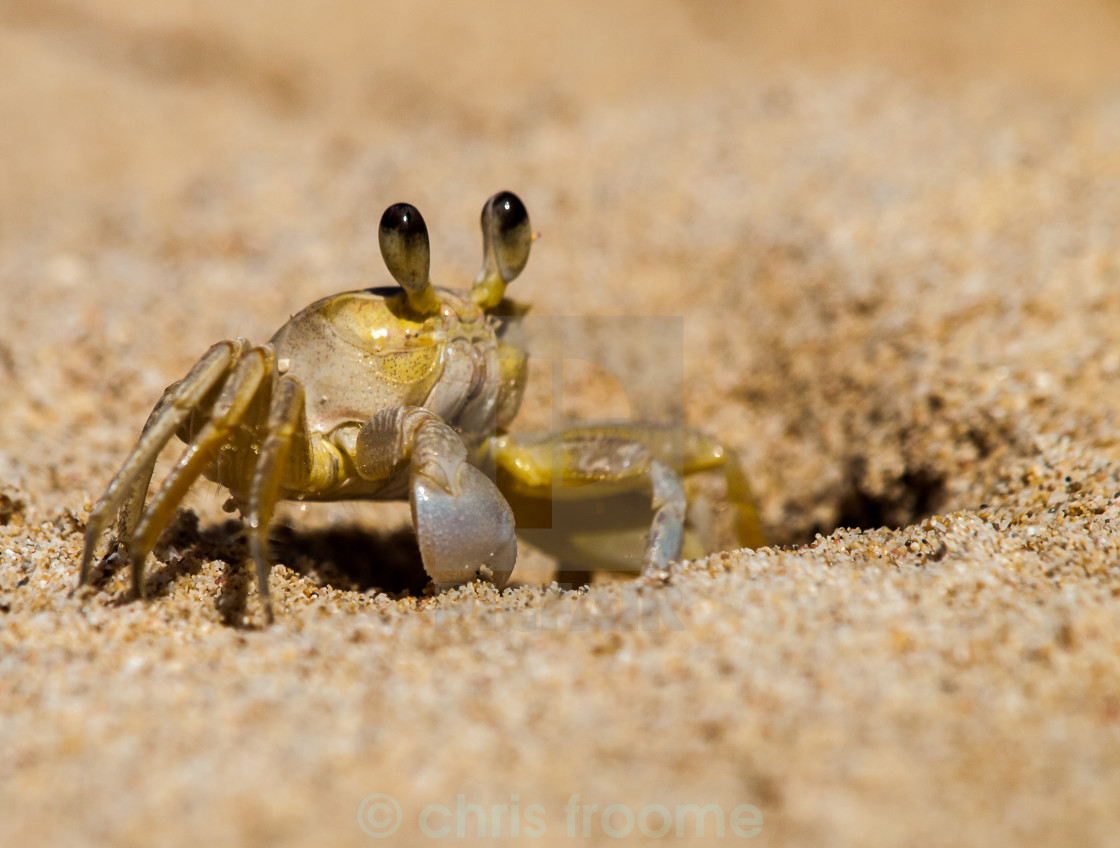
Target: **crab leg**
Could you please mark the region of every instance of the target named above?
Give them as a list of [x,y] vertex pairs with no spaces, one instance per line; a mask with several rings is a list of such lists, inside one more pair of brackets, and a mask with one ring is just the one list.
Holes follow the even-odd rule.
[[727,479],[727,496],[735,510],[741,544],[757,547],[764,544],[748,483],[733,453],[698,431],[659,425],[625,423],[573,427],[554,434],[515,434],[492,439],[488,449],[498,468],[497,483],[516,513],[520,534],[563,562],[599,570],[658,571],[682,555],[687,504],[681,477],[703,470],[721,470]]
[[359,431],[353,461],[359,473],[368,480],[385,479],[404,459],[410,461],[410,501],[422,559],[429,577],[437,584],[462,584],[483,575],[500,587],[506,583],[517,559],[513,512],[491,479],[469,462],[466,447],[458,433],[431,411],[418,407],[392,407],[377,414]]
[[737,532],[740,544],[747,548],[760,548],[767,545],[766,537],[762,529],[754,496],[746,475],[736,453],[729,448],[723,448],[723,467],[727,490],[727,496],[737,513]]
[[[154,456],[145,468],[138,469],[131,489],[119,510],[117,540],[126,540],[132,537],[135,528],[142,514],[156,463]],[[153,424],[163,416],[168,407],[172,405],[172,399],[176,391],[183,381],[179,381],[167,389],[145,423],[142,433],[146,433]],[[188,418],[203,408],[209,414],[209,407],[204,396],[195,406],[188,411]]]
[[652,492],[652,507],[655,512],[651,526],[649,538],[643,558],[643,574],[665,570],[670,562],[680,558],[684,540],[684,524],[687,502],[683,485],[679,474],[660,462],[654,460],[650,465],[649,473]]
[[206,396],[229,372],[249,343],[243,339],[229,340],[217,343],[198,361],[185,378],[169,388],[149,417],[139,441],[92,510],[87,525],[79,581],[79,586],[87,582],[98,541],[107,528],[113,516],[124,507],[122,528],[130,530],[135,526],[158,455],[187,418]]
[[604,427],[575,428],[575,432],[610,432],[616,429],[628,433],[630,438],[646,446],[656,458],[677,468],[686,476],[700,471],[720,469],[724,475],[727,499],[736,512],[736,527],[739,543],[746,548],[758,548],[767,545],[766,539],[761,527],[753,493],[736,452],[720,443],[704,432],[687,428],[681,429],[670,426],[648,424],[624,425],[620,428]]
[[658,442],[668,438],[659,428],[642,432],[646,439],[632,438],[634,428],[605,426],[570,428],[557,434],[511,435],[498,438],[491,447],[499,469],[498,482],[522,524],[520,531],[527,539],[565,562],[585,567],[578,570],[561,569],[566,574],[588,578],[587,565],[599,570],[659,571],[681,556],[687,503],[681,477],[671,465],[671,450]]
[[232,430],[242,421],[253,406],[271,389],[272,377],[276,370],[275,355],[270,346],[256,347],[243,354],[236,364],[212,409],[211,418],[183,453],[179,461],[147,506],[129,543],[133,588],[137,597],[143,597],[143,575],[144,561],[189,488],[208,466],[229,438]]
[[[269,566],[267,547],[268,529],[283,481],[289,468],[289,461],[292,445],[308,444],[307,424],[304,415],[304,389],[298,381],[290,377],[282,377],[278,383],[269,414],[266,437],[261,447],[250,489],[247,512],[250,552],[255,564],[259,592],[268,623],[272,623],[273,617],[268,580]],[[300,477],[306,473],[307,459],[303,458],[299,465]]]

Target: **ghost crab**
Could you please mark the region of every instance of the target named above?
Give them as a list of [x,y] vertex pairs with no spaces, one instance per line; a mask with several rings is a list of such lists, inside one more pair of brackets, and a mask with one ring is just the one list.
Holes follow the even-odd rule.
[[[554,500],[592,494],[607,499],[639,497],[638,517],[614,503],[582,546],[561,540],[559,555],[590,558],[589,567],[625,563],[629,555],[608,541],[622,535],[642,542],[641,570],[656,572],[681,555],[687,502],[680,475],[722,466],[743,544],[762,543],[747,483],[733,455],[701,433],[638,423],[579,427],[548,436],[512,436],[507,431],[520,406],[527,376],[527,353],[506,337],[515,316],[527,310],[505,298],[506,287],[524,268],[534,239],[525,207],[515,194],[504,191],[489,198],[482,210],[484,265],[469,292],[433,287],[429,277],[429,241],[425,223],[415,207],[401,203],[388,207],[381,220],[378,238],[385,263],[399,286],[342,293],[317,301],[298,313],[263,346],[241,339],[215,343],[183,379],[169,386],[148,418],[139,441],[90,512],[78,585],[88,582],[97,545],[115,515],[119,518],[118,543],[130,560],[134,595],[144,597],[143,564],[190,486],[202,475],[228,489],[244,518],[266,619],[273,620],[269,589],[268,529],[277,500],[409,499],[424,569],[436,584],[461,584],[482,576],[504,587],[516,562],[515,514],[536,515]],[[174,435],[189,446],[149,501],[148,490],[158,456]]]

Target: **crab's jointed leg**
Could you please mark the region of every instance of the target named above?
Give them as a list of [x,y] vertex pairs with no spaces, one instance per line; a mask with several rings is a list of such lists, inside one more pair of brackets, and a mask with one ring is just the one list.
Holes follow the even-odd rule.
[[311,464],[310,443],[304,409],[304,389],[298,381],[290,377],[282,377],[277,384],[269,413],[266,432],[250,485],[246,517],[250,552],[255,564],[259,592],[268,623],[273,622],[273,615],[268,580],[270,570],[267,550],[268,530],[283,481],[300,480],[307,478]]
[[359,474],[368,479],[385,479],[406,459],[410,464],[410,499],[422,560],[429,577],[437,584],[462,584],[483,575],[500,587],[506,584],[516,559],[513,512],[493,482],[468,460],[467,449],[458,433],[432,412],[420,407],[394,407],[381,411],[367,422],[358,435],[353,460]]
[[[516,514],[521,535],[559,559],[562,564],[585,569],[657,572],[682,555],[685,545],[686,498],[681,478],[703,470],[720,469],[726,478],[727,498],[735,510],[740,544],[755,547],[765,544],[747,481],[733,453],[698,431],[652,424],[630,423],[573,427],[556,434],[515,434],[493,439],[488,451],[497,468],[497,482]],[[690,542],[691,548],[707,552],[705,546]]]
[[143,597],[143,570],[145,560],[189,488],[211,464],[220,449],[229,441],[231,433],[247,416],[269,402],[276,367],[274,351],[267,345],[246,351],[235,365],[212,408],[209,420],[193,439],[156,493],[147,504],[134,532],[129,541],[129,548],[134,588],[138,597]]
[[[203,402],[209,392],[224,379],[249,345],[245,339],[218,342],[198,361],[184,379],[168,388],[151,415],[138,442],[91,512],[85,534],[85,545],[80,569],[79,586],[87,582],[97,545],[115,515],[121,510],[121,526],[129,532],[119,538],[123,544],[130,536],[139,519],[152,471],[159,454],[193,411]],[[138,579],[134,573],[134,586]]]
[[649,538],[643,558],[643,572],[660,571],[665,569],[670,562],[680,558],[684,539],[684,522],[687,509],[687,501],[681,477],[666,465],[655,460],[650,463],[649,472],[652,494],[651,506],[654,512]]
[[[117,536],[117,540],[124,540],[131,537],[140,518],[155,467],[154,457],[145,467],[138,469],[128,494],[119,510]],[[146,433],[154,423],[161,418],[169,405],[172,393],[178,384],[173,384],[164,394],[160,401],[150,414],[142,432]]]
[[736,527],[740,543],[743,547],[754,549],[764,547],[768,544],[761,525],[753,492],[736,452],[728,448],[721,448],[708,437],[699,434],[722,451],[722,460],[720,466],[724,472],[727,490],[727,497],[737,514],[737,523]]

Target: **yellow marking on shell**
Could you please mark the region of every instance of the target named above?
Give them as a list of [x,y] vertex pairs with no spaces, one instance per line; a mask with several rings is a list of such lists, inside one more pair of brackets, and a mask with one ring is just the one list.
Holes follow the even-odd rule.
[[391,383],[398,385],[411,385],[422,382],[432,374],[440,361],[440,347],[428,340],[417,340],[414,345],[406,350],[375,354],[370,358],[370,366],[378,376]]
[[402,290],[398,295],[387,298],[372,297],[364,293],[356,293],[337,296],[331,299],[321,307],[321,314],[334,332],[354,346],[367,351],[374,352],[384,347],[403,347],[408,336],[422,333],[425,320],[413,318],[407,304],[407,299]]
[[378,378],[391,385],[416,385],[429,379],[440,365],[441,349],[438,339],[431,337],[428,323],[410,311],[403,290],[399,295],[383,299],[366,295],[340,296],[324,305],[322,314],[335,334],[364,353],[365,366]]

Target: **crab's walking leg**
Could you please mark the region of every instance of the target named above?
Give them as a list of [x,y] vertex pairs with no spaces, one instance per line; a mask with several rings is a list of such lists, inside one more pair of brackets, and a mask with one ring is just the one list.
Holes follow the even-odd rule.
[[[118,545],[130,539],[141,516],[156,462],[154,457],[144,468],[138,469],[130,491],[119,510],[117,535]],[[167,389],[149,416],[142,431],[143,436],[165,413],[167,409],[173,402],[173,398],[182,380]],[[201,400],[199,405],[191,409],[187,417],[206,404]]]
[[213,407],[210,420],[194,438],[146,508],[129,543],[134,593],[143,598],[143,575],[144,563],[154,544],[189,488],[209,465],[230,436],[232,430],[244,420],[248,412],[261,402],[267,403],[276,367],[274,352],[269,345],[246,351],[237,362]]
[[501,588],[507,582],[517,557],[513,512],[491,479],[468,461],[466,448],[457,432],[431,411],[418,407],[392,407],[376,414],[361,430],[356,441],[354,463],[360,475],[369,479],[386,479],[401,462],[410,461],[410,501],[422,559],[429,577],[437,584],[461,584],[484,575]]
[[765,544],[746,478],[732,452],[697,430],[645,423],[622,423],[572,427],[555,434],[510,434],[491,440],[490,451],[498,468],[497,483],[516,513],[522,535],[568,566],[601,570],[660,571],[684,552],[686,499],[681,477],[705,470],[721,470],[726,478],[728,499],[736,511],[738,535],[742,544],[755,547]]
[[737,454],[702,431],[648,423],[640,424],[598,427],[594,426],[575,428],[564,433],[618,433],[646,447],[654,458],[679,470],[683,476],[709,470],[721,470],[725,478],[727,499],[736,512],[736,530],[739,543],[747,548],[759,548],[767,544],[759,519],[754,496]]
[[[250,488],[247,512],[250,552],[255,564],[260,597],[268,623],[274,622],[269,589],[268,530],[284,479],[304,479],[310,467],[309,440],[304,412],[304,389],[298,381],[290,377],[284,377],[279,380],[273,398],[267,425],[267,434],[261,447]],[[301,455],[292,456],[292,446],[304,449]]]
[[643,559],[643,573],[664,571],[670,562],[680,558],[684,537],[684,522],[687,509],[687,502],[683,484],[679,475],[669,467],[656,460],[650,463],[649,473],[652,493],[652,506],[655,512],[651,526],[649,538]]
[[762,529],[754,496],[747,477],[736,453],[729,448],[723,448],[723,461],[722,466],[725,476],[728,498],[737,513],[737,532],[740,544],[747,548],[757,549],[767,545],[766,537]]
[[185,378],[169,388],[153,411],[137,444],[92,510],[87,525],[79,581],[79,586],[87,582],[98,541],[116,513],[124,508],[122,527],[130,532],[135,527],[158,455],[186,419],[208,394],[229,372],[249,344],[244,338],[235,341],[229,340],[217,343],[198,361]]
[[[633,428],[605,427],[573,427],[556,434],[522,434],[499,437],[490,448],[498,467],[498,483],[517,514],[526,518],[523,531],[525,537],[567,565],[561,572],[580,581],[591,576],[585,569],[659,572],[681,557],[687,502],[683,484],[666,447],[632,437]],[[642,432],[663,439],[660,429]]]

